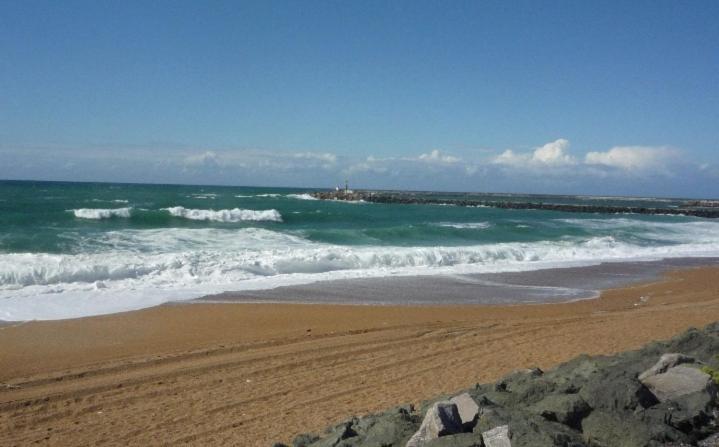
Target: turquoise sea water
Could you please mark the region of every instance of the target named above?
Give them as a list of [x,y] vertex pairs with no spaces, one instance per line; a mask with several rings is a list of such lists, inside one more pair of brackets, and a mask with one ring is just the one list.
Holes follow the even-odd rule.
[[[392,205],[311,200],[306,190],[271,188],[28,182],[0,182],[0,319],[7,320],[66,318],[128,310],[225,291],[261,289],[342,278],[516,271],[597,263],[601,261],[719,255],[719,221],[681,216],[608,215],[427,205]],[[533,201],[659,207],[674,207],[683,201],[671,199],[500,195],[474,194],[472,199]],[[447,193],[426,193],[438,197],[457,197]]]

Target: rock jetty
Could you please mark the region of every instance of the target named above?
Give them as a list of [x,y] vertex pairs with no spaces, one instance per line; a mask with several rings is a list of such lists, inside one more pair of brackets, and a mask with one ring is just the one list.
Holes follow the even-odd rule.
[[535,202],[495,201],[464,199],[444,199],[428,197],[411,193],[395,193],[360,191],[345,192],[343,189],[336,191],[314,192],[309,195],[322,200],[358,201],[393,204],[416,204],[447,205],[469,207],[486,207],[506,209],[526,209],[571,212],[619,214],[624,213],[662,215],[682,215],[709,218],[719,218],[719,208],[714,206],[703,207],[701,202],[690,202],[679,208],[659,208],[624,206],[566,204]]
[[[719,447],[719,404],[717,397],[719,374],[719,322],[700,330],[692,329],[668,341],[652,343],[639,350],[611,356],[580,356],[546,373],[537,368],[516,371],[494,383],[478,385],[467,391],[425,402],[417,409],[407,404],[382,413],[353,418],[328,429],[321,435],[304,434],[295,438],[291,447],[679,447],[689,446]],[[274,447],[286,447],[278,442]]]

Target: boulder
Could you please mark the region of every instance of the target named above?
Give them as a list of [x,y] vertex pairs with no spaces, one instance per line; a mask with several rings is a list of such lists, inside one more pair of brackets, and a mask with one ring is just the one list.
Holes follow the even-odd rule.
[[639,407],[647,408],[658,402],[654,395],[639,381],[632,375],[628,374],[621,368],[610,367],[589,377],[582,386],[578,394],[594,409],[599,409],[612,411],[617,410],[633,410]]
[[387,412],[359,419],[353,428],[358,434],[358,445],[376,446],[393,445],[397,446],[406,444],[408,440],[414,433],[419,422],[414,419],[411,407],[399,407]]
[[693,358],[680,353],[668,353],[662,355],[657,363],[649,369],[645,371],[638,377],[641,382],[652,376],[664,373],[669,369],[684,363],[695,363]]
[[451,402],[444,401],[435,403],[428,409],[424,419],[418,431],[407,442],[406,447],[424,447],[428,441],[447,435],[461,433],[463,430],[462,421],[457,408],[457,405]]
[[487,431],[483,432],[482,435],[485,447],[511,447],[511,433],[508,425],[502,425],[504,426],[499,426]]
[[590,413],[591,409],[581,396],[574,394],[559,394],[555,395],[549,395],[539,402],[530,407],[530,411],[541,416],[550,421],[558,422],[565,425],[575,428],[579,428],[582,419]]
[[712,409],[713,403],[709,395],[704,392],[698,392],[683,396],[675,400],[667,401],[655,406],[640,413],[639,415],[643,420],[648,421],[652,427],[666,426],[671,427],[696,439],[700,439],[716,431],[712,423]]
[[306,447],[320,439],[319,437],[313,434],[301,434],[296,436],[292,442],[292,447]]
[[549,421],[535,414],[526,412],[518,408],[513,409],[497,407],[482,408],[480,417],[473,431],[480,434],[491,430],[497,427],[506,425],[511,427],[510,438],[512,447],[558,447],[581,446],[581,434],[564,425]]
[[326,436],[312,444],[312,447],[334,447],[339,445],[341,441],[354,437],[358,434],[353,430],[353,426],[356,422],[356,420],[350,420],[331,428],[326,431],[327,436]]
[[716,433],[706,438],[698,443],[698,447],[719,447],[719,433]]
[[475,423],[479,412],[479,407],[473,398],[466,392],[451,398],[450,401],[456,405],[464,428],[466,430],[471,430]]
[[716,385],[713,381],[711,376],[697,368],[685,366],[676,366],[668,369],[663,373],[647,376],[642,382],[660,402],[671,400],[690,394],[703,391],[708,393],[712,396],[716,396]]
[[482,437],[479,434],[465,433],[455,435],[445,436],[429,441],[424,445],[427,447],[483,447]]
[[589,445],[600,447],[643,447],[651,445],[652,434],[647,425],[634,422],[631,413],[616,411],[594,411],[582,421],[582,432]]

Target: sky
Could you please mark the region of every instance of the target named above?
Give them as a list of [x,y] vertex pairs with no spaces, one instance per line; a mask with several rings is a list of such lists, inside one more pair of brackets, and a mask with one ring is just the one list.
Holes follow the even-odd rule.
[[316,187],[333,187],[348,178],[352,187],[386,189],[719,197],[719,2],[715,1],[357,1],[68,1],[0,0],[0,179],[25,179]]

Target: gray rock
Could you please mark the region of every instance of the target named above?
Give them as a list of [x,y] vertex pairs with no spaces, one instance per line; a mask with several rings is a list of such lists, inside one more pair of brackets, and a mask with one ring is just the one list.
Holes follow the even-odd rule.
[[511,447],[558,447],[581,446],[581,436],[579,432],[559,423],[548,421],[540,416],[526,412],[518,408],[510,408],[492,407],[490,408],[482,408],[480,417],[474,429],[475,433],[483,433],[499,426],[508,425],[511,429]]
[[642,382],[656,397],[661,402],[676,399],[682,396],[697,392],[704,391],[712,395],[716,395],[716,385],[713,381],[710,375],[696,368],[684,366],[676,366],[666,370],[666,372],[647,377]]
[[424,447],[428,441],[447,435],[461,433],[463,429],[461,419],[456,404],[445,401],[435,403],[429,408],[419,429],[407,442],[406,447]]
[[463,425],[465,429],[471,429],[474,425],[479,411],[479,407],[473,398],[466,392],[451,398],[450,401],[456,405]]
[[684,363],[694,363],[695,359],[680,353],[668,353],[662,355],[657,363],[649,369],[645,371],[638,377],[641,382],[648,378],[655,375],[665,373],[668,369]]
[[414,434],[417,429],[419,422],[414,419],[409,408],[403,408],[402,407],[383,413],[360,419],[352,428],[358,433],[358,440],[357,445],[368,446],[396,446],[405,445],[410,437]]
[[482,435],[485,447],[511,447],[511,433],[508,425],[502,425],[504,426],[499,426],[487,431],[483,432]]
[[634,410],[639,407],[647,408],[659,402],[654,395],[640,382],[621,368],[609,367],[589,377],[580,389],[579,394],[593,409],[612,410]]
[[630,413],[594,411],[582,421],[582,430],[585,438],[589,445],[600,447],[645,447],[651,444],[652,434],[646,425],[641,423],[637,424],[633,419]]
[[557,422],[575,428],[579,428],[582,419],[590,413],[591,409],[581,396],[574,394],[560,394],[558,395],[549,395],[539,402],[530,407],[530,411],[543,417],[548,420]]
[[353,426],[356,420],[349,420],[327,430],[327,436],[326,436],[312,444],[312,447],[335,447],[340,445],[341,441],[354,437],[358,434],[353,430]]
[[482,437],[478,434],[468,433],[462,433],[454,435],[445,436],[429,441],[425,445],[425,447],[483,447]]
[[318,436],[311,434],[301,434],[296,436],[292,442],[292,447],[306,447],[320,439]]
[[719,433],[716,433],[706,438],[698,443],[698,447],[719,447]]

